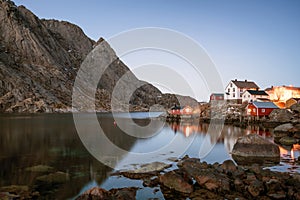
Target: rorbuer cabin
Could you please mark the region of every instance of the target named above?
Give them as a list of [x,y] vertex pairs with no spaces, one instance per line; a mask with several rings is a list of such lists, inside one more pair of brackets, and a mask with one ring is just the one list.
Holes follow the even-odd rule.
[[272,102],[262,102],[252,101],[254,102],[250,102],[247,106],[247,115],[250,116],[256,116],[258,117],[267,116],[275,109],[280,109]]

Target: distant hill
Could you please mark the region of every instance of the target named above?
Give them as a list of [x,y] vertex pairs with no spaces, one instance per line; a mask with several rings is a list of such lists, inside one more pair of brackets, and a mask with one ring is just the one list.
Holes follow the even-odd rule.
[[[23,6],[16,6],[12,1],[6,0],[0,0],[0,106],[0,112],[26,112],[30,113],[41,112],[67,112],[71,110],[72,94],[72,89],[77,72],[81,64],[87,55],[99,44],[105,40],[101,38],[96,42],[87,37],[79,26],[63,21],[40,19]],[[122,61],[117,58],[108,68],[99,83],[96,95],[96,108],[100,111],[109,111],[112,91],[116,83],[124,73],[129,72],[132,82],[140,81],[131,73],[129,69]],[[132,111],[147,111],[152,104],[160,104],[167,108],[178,102],[177,98],[173,95],[167,95],[163,94],[156,88],[150,84],[144,82],[143,86],[134,92],[130,101]],[[197,103],[195,100],[189,97],[182,97],[188,104]],[[106,48],[111,48],[108,44]]]

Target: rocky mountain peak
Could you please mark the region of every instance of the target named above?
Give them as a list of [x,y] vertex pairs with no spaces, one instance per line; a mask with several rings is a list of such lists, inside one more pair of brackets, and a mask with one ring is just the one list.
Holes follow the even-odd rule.
[[[68,22],[64,21],[40,19],[29,10],[23,6],[16,6],[11,0],[0,0],[0,105],[0,112],[50,112],[67,111],[71,109],[72,95],[72,89],[78,69],[88,54],[98,45],[104,41],[102,37],[96,42],[87,37],[81,28]],[[140,82],[130,71],[126,65],[114,55],[111,55],[116,57],[115,61],[106,70],[99,83],[96,95],[96,105],[97,109],[102,111],[110,109],[111,94],[117,82],[124,74],[129,72],[132,82]],[[143,109],[147,110],[152,105],[156,103],[167,105],[165,101],[161,103],[157,97],[162,95],[158,89],[149,84],[143,82],[143,86],[136,91],[132,96],[130,102],[135,109],[139,110]],[[113,54],[115,53],[107,43],[106,48]]]

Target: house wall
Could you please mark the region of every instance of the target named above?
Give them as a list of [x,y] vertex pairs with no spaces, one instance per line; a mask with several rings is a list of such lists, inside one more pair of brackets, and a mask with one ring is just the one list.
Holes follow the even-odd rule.
[[[225,95],[227,100],[233,100],[242,99],[241,95],[244,91],[245,90],[241,90],[231,81],[226,88],[225,91]],[[229,93],[229,95],[226,94],[227,93]]]
[[224,96],[216,95],[211,95],[210,98],[210,100],[224,100]]
[[[236,102],[241,103],[242,103],[243,95],[245,91],[250,90],[254,90],[257,88],[238,88],[231,80],[230,82],[225,89],[225,97],[226,100],[236,100]],[[229,95],[226,94],[227,93],[229,93]]]
[[258,116],[267,116],[275,109],[271,108],[259,108],[258,111]]
[[273,108],[257,108],[252,104],[248,104],[247,109],[247,115],[250,116],[267,116],[275,109]]
[[247,115],[250,116],[257,116],[257,111],[256,107],[252,104],[248,104],[246,111],[247,111]]
[[243,95],[242,102],[250,102],[251,100],[254,101],[258,99],[259,98],[269,98],[269,96],[267,95],[252,95],[248,92],[246,91]]

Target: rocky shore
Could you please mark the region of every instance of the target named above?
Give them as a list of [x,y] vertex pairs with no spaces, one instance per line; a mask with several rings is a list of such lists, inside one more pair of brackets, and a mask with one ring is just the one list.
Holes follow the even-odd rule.
[[[194,158],[189,158],[187,156],[175,163],[175,167],[168,169],[171,166],[160,164],[158,168],[153,168],[150,163],[147,167],[151,170],[133,170],[125,172],[124,171],[113,174],[115,176],[123,176],[132,179],[138,179],[143,181],[144,187],[153,188],[153,192],[157,192],[157,186],[162,193],[165,199],[266,199],[300,199],[300,175],[270,171],[257,164],[246,166],[237,166],[232,160],[228,160],[222,163],[209,164],[205,162],[200,162],[200,159]],[[139,188],[125,188],[113,189],[108,191],[102,188],[95,187],[88,190],[78,197],[77,200],[102,199],[136,199],[136,193]],[[153,165],[158,166],[155,162]]]

